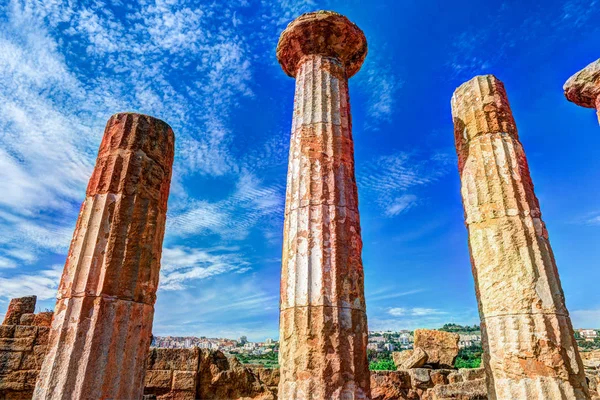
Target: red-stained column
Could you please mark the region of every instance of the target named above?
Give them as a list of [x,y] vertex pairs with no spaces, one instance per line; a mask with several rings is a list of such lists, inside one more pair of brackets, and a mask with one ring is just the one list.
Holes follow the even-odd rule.
[[153,117],[137,114],[123,113],[112,116],[107,124],[95,167],[87,189],[87,196],[82,206],[61,280],[46,355],[34,393],[33,399],[140,399],[143,392],[144,362],[150,345],[153,316],[159,277],[160,264],[174,151],[174,133],[166,123]]
[[347,79],[358,71],[366,55],[366,40],[361,30],[343,16],[330,12],[317,12],[303,15],[291,23],[281,36],[277,50],[277,56],[285,72],[296,79],[296,87],[287,183],[282,264],[280,316],[280,379],[278,399],[370,399],[370,379],[366,351],[368,336],[361,254],[362,245],[359,219]]
[[492,75],[475,77],[457,88],[452,98],[452,111],[464,209],[481,323],[489,400],[584,400],[589,398],[582,362],[578,351],[557,268],[530,174],[525,153],[518,136],[517,129],[502,82]]

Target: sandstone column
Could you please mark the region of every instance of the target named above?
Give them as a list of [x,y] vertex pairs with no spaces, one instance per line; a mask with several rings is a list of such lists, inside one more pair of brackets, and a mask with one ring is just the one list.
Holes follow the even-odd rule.
[[584,373],[547,232],[534,191],[525,154],[518,137],[517,130],[502,82],[492,75],[476,77],[460,86],[452,96],[452,109],[465,215],[483,334],[484,356],[490,400],[526,399],[530,400],[589,399]]
[[322,11],[302,15],[291,23],[281,35],[277,49],[277,57],[284,71],[296,80],[296,87],[287,183],[282,264],[280,312],[280,354],[281,376],[278,398],[283,399],[366,399],[370,397],[370,378],[366,354],[367,338],[367,322],[365,309],[363,268],[361,258],[362,244],[360,230],[348,91],[348,79],[360,69],[367,52],[366,40],[362,31],[345,17],[336,13]]
[[590,64],[582,70],[573,75],[564,85],[564,92],[567,99],[572,102],[578,105],[589,108],[595,108],[597,112],[599,122],[600,124],[600,58]]
[[54,316],[46,355],[34,393],[33,399],[140,399],[143,391],[144,363],[150,344],[154,307],[157,289],[174,150],[174,136],[170,127],[162,121],[141,114],[123,113],[112,116],[107,124],[94,171],[88,185],[86,199],[82,205],[58,292]]

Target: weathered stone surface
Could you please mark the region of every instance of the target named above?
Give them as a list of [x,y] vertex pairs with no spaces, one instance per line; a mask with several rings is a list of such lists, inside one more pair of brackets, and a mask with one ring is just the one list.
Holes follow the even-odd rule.
[[409,370],[408,370],[411,380],[411,384],[412,388],[417,389],[426,389],[433,386],[431,379],[431,369],[425,368],[414,368]]
[[564,92],[567,99],[572,102],[583,107],[594,108],[597,110],[599,122],[600,122],[600,59],[598,59],[581,70],[568,79],[564,86]]
[[304,57],[308,55],[313,55],[334,58],[341,62],[346,72],[348,79],[360,70],[367,53],[367,43],[363,31],[343,16],[331,11],[318,11],[304,14],[292,21],[281,34],[277,48],[277,57],[284,71],[291,77],[296,77],[297,71]]
[[86,198],[82,206],[59,288],[47,353],[34,394],[34,399],[109,398],[140,398],[143,390],[144,362],[150,343],[152,322],[157,289],[174,150],[174,136],[170,127],[162,121],[141,114],[123,113],[112,116],[107,124],[94,171],[88,185]]
[[408,357],[404,359],[401,364],[396,364],[398,370],[405,370],[413,368],[419,368],[423,366],[428,360],[428,355],[423,349],[419,347],[415,347],[410,353]]
[[246,368],[236,358],[227,358],[221,351],[211,351],[202,349],[200,355],[200,362],[198,370],[199,374],[199,380],[197,398],[209,400],[232,399],[241,399],[272,400],[276,399],[275,394],[271,392],[265,384],[258,379],[256,375]]
[[366,353],[367,339],[367,326],[364,296],[364,277],[361,255],[362,248],[355,174],[347,79],[359,70],[366,54],[366,41],[362,32],[345,17],[333,12],[317,12],[303,15],[291,23],[282,34],[277,49],[278,60],[287,74],[296,77],[296,88],[287,185],[282,264],[280,316],[280,374],[279,397],[283,399],[367,399],[370,395],[370,378]]
[[372,400],[388,400],[405,399],[411,387],[411,378],[407,371],[371,371],[371,390]]
[[419,329],[414,332],[414,342],[415,352],[417,348],[423,349],[427,356],[427,364],[442,368],[453,368],[455,358],[457,357],[459,348],[458,347],[459,335],[454,333],[434,330]]
[[485,378],[485,369],[483,368],[461,368],[463,369],[459,369],[459,373],[463,376],[463,381],[468,381],[477,379],[481,379]]
[[23,314],[30,314],[35,312],[36,296],[28,296],[24,297],[11,299],[2,325],[19,325],[21,318]]
[[397,369],[400,369],[400,367],[407,359],[411,357],[413,353],[413,349],[408,349],[410,350],[396,351],[392,352],[392,358]]
[[35,315],[36,314],[30,313],[26,313],[22,315],[19,322],[19,325],[23,325],[24,326],[28,325],[32,325],[34,321]]
[[48,311],[44,312],[40,312],[34,315],[33,325],[41,327],[50,327],[54,313],[51,311]]
[[[429,400],[487,400],[488,398],[485,379],[477,379],[472,381],[453,383],[446,385],[435,386],[434,388],[428,390],[428,394],[423,398]],[[529,399],[529,397],[517,397],[512,400],[521,399]]]
[[526,157],[519,139],[503,84],[492,75],[476,77],[460,86],[451,98],[464,208],[481,321],[484,356],[490,399],[589,399],[582,364],[575,341],[548,235],[533,188]]

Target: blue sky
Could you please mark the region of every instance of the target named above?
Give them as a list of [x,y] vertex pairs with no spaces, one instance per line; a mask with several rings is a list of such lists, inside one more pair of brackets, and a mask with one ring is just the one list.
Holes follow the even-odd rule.
[[60,1],[9,1],[0,6],[0,229],[0,312],[4,312],[10,297],[38,294],[38,309],[51,308],[79,209],[107,119],[115,112],[136,111],[159,117],[174,127],[177,145],[154,329],[156,335],[248,336],[252,341],[278,336],[278,307],[284,192],[295,80],[286,76],[276,62],[275,47],[282,28],[302,12],[328,8],[343,13],[365,31],[370,50],[362,70],[350,80],[357,175],[364,246],[363,254],[369,329],[437,327],[446,322],[477,324],[478,319],[460,196],[450,105],[453,89],[476,74],[493,73],[505,82],[556,257],[568,306],[576,327],[600,326],[600,184],[600,130],[594,112],[566,102],[561,85],[571,75],[600,56],[600,0],[497,1],[224,1],[184,3],[173,1],[98,1],[75,5]]

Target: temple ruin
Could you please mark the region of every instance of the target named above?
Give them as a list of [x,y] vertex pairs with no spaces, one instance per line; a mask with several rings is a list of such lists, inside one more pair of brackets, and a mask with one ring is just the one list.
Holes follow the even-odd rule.
[[279,360],[282,371],[278,397],[282,399],[369,399],[370,395],[367,347],[368,335],[361,254],[362,248],[348,90],[348,79],[360,69],[367,52],[367,44],[363,32],[345,17],[337,13],[321,11],[302,15],[287,26],[281,35],[277,48],[277,57],[284,71],[296,80],[296,86],[287,182],[281,279]]
[[82,205],[59,287],[47,352],[34,393],[33,399],[139,399],[143,393],[144,366],[151,340],[152,324],[157,291],[172,165],[174,157],[174,135],[167,123],[141,114],[121,113],[112,116],[107,124],[95,167],[87,188],[87,196]]
[[[281,282],[279,370],[246,366],[218,351],[199,349],[149,349],[174,155],[174,133],[166,123],[149,116],[131,113],[116,114],[109,119],[78,219],[58,291],[55,311],[35,313],[36,296],[12,299],[0,330],[0,399],[212,399],[299,400],[310,399],[363,400],[419,400],[600,399],[600,355],[579,355],[556,264],[503,83],[492,75],[478,76],[456,88],[451,103],[462,196],[484,344],[483,369],[457,370],[453,366],[458,349],[458,335],[424,330],[416,333],[415,350],[394,357],[398,370],[369,372],[366,352],[368,335],[362,259],[362,246],[348,88],[348,79],[359,71],[368,51],[364,32],[342,15],[324,10],[298,16],[281,34],[276,55],[285,73],[296,79],[285,210]],[[571,77],[563,87],[568,101],[597,110],[600,122],[600,59]]]
[[493,400],[526,399],[589,399],[585,377],[550,243],[530,175],[526,157],[518,135],[503,83],[492,75],[474,77],[455,90],[451,103],[464,209],[480,316],[489,399]]

